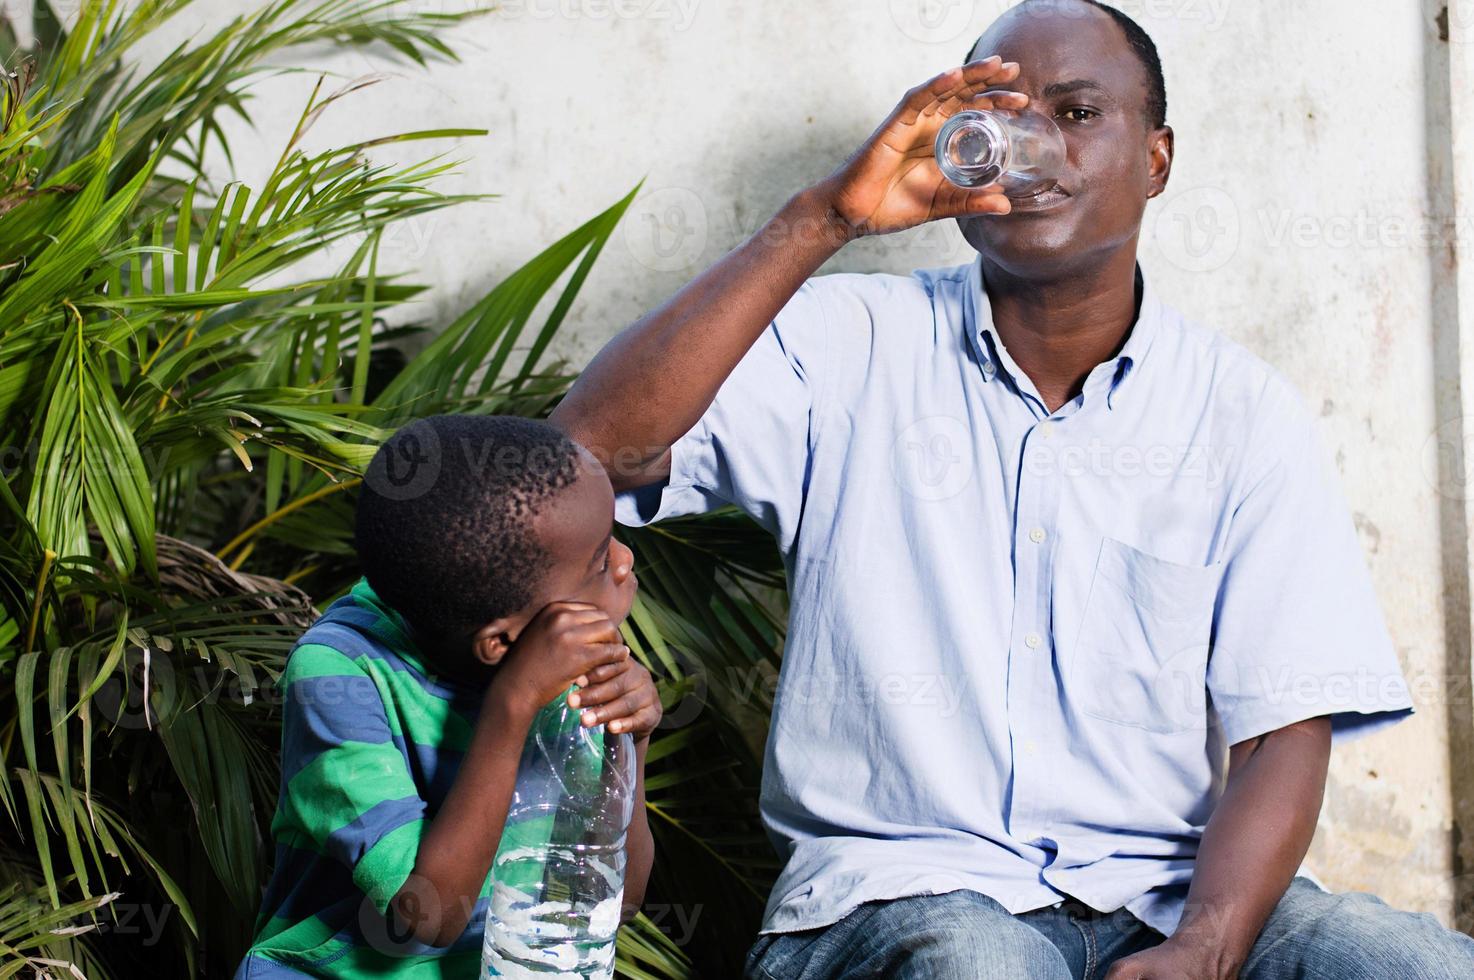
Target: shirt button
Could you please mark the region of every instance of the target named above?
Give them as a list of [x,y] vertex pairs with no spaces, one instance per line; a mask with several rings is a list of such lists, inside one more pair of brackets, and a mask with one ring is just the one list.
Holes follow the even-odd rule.
[[1030,632],[1025,638],[1025,643],[1028,648],[1032,649],[1036,649],[1042,644],[1042,639],[1039,634]]
[[1046,421],[1039,425],[1039,432],[1042,437],[1046,439],[1051,438],[1054,433],[1055,426],[1052,422]]
[[984,362],[982,369],[985,376],[992,377],[996,371],[995,363],[990,360]]
[[1043,543],[1046,539],[1047,535],[1044,529],[1037,527],[1030,531],[1029,537],[1031,541],[1037,544]]

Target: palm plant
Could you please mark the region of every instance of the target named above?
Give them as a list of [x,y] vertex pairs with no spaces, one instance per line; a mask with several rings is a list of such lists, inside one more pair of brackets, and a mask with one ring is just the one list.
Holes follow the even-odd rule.
[[[358,577],[351,546],[352,495],[362,467],[386,433],[410,417],[447,410],[545,415],[573,379],[548,349],[634,192],[542,252],[439,330],[413,358],[400,342],[426,325],[389,326],[384,315],[425,289],[379,267],[379,244],[390,225],[483,197],[439,194],[432,184],[454,164],[438,156],[397,168],[371,162],[373,145],[478,135],[473,129],[380,134],[343,148],[308,154],[300,140],[318,114],[366,82],[325,94],[318,77],[276,166],[259,189],[221,178],[211,160],[230,162],[229,115],[249,120],[249,86],[277,61],[317,44],[382,45],[417,63],[455,55],[440,35],[463,17],[380,0],[276,0],[180,47],[148,73],[134,68],[129,52],[191,0],[89,0],[68,26],[37,9],[38,55],[26,55],[0,22],[0,380],[0,701],[15,706],[0,722],[0,975],[129,976],[147,965],[151,974],[227,975],[246,946],[268,866],[280,715],[273,684],[300,629]],[[626,535],[641,559],[643,591],[625,631],[631,647],[658,678],[672,725],[652,740],[647,788],[658,853],[647,911],[619,934],[619,968],[625,976],[655,978],[729,974],[749,944],[775,864],[756,817],[756,788],[784,614],[783,569],[768,538],[730,511]],[[310,278],[302,270],[340,246],[348,257],[332,274]]]

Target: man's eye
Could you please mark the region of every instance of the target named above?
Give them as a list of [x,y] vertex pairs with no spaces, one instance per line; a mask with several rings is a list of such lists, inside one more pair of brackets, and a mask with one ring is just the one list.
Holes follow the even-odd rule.
[[1077,106],[1068,108],[1062,111],[1062,115],[1076,122],[1083,122],[1100,115],[1095,110],[1081,106]]
[[610,565],[610,553],[606,550],[600,572],[603,573],[607,573]]

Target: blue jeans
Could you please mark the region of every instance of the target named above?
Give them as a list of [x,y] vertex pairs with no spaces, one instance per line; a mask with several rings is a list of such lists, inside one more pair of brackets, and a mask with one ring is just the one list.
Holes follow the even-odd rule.
[[[867,902],[830,926],[801,932],[761,935],[748,954],[744,976],[750,980],[831,980],[874,977],[901,980],[1099,980],[1116,960],[1161,943],[1164,937],[1123,909],[1104,914],[1073,902],[1012,916],[994,900],[976,892],[964,891]],[[1444,928],[1431,914],[1400,912],[1365,893],[1336,894],[1324,891],[1308,879],[1296,877],[1270,917],[1241,972],[1241,980],[1433,980],[1474,978],[1474,939]]]

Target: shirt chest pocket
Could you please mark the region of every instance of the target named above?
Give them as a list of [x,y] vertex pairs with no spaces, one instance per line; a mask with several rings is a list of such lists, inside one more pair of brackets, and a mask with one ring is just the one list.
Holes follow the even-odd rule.
[[1102,542],[1082,615],[1070,673],[1069,698],[1082,713],[1099,720],[1159,733],[1201,731],[1207,727],[1206,673],[1214,607],[1224,565],[1192,566],[1166,560],[1107,536]]

